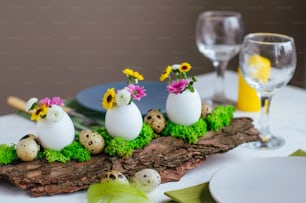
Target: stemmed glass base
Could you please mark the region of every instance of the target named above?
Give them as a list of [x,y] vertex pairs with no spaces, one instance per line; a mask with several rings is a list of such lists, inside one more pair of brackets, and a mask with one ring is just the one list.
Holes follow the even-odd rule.
[[213,108],[218,105],[231,105],[236,106],[236,102],[235,101],[225,97],[221,99],[218,96],[217,98],[214,94],[214,96],[210,98],[202,98],[202,103],[205,103],[209,105]]
[[225,72],[227,67],[228,61],[219,61],[215,60],[214,62],[213,60],[213,65],[216,72],[215,88],[213,96],[210,98],[203,99],[205,103],[209,104],[211,107],[215,107],[217,105],[235,105],[235,102],[229,99],[225,96],[224,85],[225,87],[224,82]]
[[271,136],[267,141],[264,141],[262,140],[248,143],[244,144],[248,147],[256,149],[277,149],[281,147],[285,144],[285,140],[283,138],[275,136]]

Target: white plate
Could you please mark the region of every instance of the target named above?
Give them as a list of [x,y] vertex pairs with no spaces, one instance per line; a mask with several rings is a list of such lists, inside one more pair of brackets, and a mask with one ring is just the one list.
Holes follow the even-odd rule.
[[213,197],[217,202],[226,203],[262,203],[266,202],[271,203],[285,203],[292,202],[299,203],[306,202],[306,191],[305,187],[306,183],[306,158],[298,157],[277,157],[275,158],[264,158],[245,161],[225,168],[216,173],[211,180],[209,184],[209,189]]
[[[135,103],[139,108],[142,114],[145,115],[149,109],[159,109],[163,113],[165,113],[165,105],[168,93],[167,92],[166,85],[165,83],[149,81],[141,81],[138,85],[144,86],[146,90],[147,96],[143,97],[140,101],[135,101]],[[79,92],[76,97],[77,101],[82,105],[92,110],[105,113],[105,109],[101,105],[101,101],[104,94],[108,88],[115,88],[116,90],[121,89],[127,85],[127,82],[116,82],[114,83],[104,84],[91,87],[85,89]]]

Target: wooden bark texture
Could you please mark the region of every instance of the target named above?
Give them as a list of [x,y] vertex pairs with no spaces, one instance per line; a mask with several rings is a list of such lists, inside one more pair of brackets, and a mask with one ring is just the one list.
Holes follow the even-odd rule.
[[61,163],[57,162],[49,163],[44,159],[27,162],[20,162],[10,165],[4,165],[0,166],[0,180],[6,180],[17,187],[28,191],[30,195],[37,197],[38,196],[56,195],[62,193],[69,193],[89,188],[90,184],[99,182],[104,171],[112,169],[118,170],[130,178],[138,171],[145,168],[152,168],[156,170],[160,173],[163,183],[173,181],[178,181],[187,171],[196,167],[204,161],[207,156],[228,151],[243,143],[258,140],[258,132],[254,127],[250,118],[234,118],[229,126],[222,129],[218,132],[209,132],[204,136],[198,140],[197,144],[191,145],[182,140],[168,136],[156,138],[148,145],[142,149],[134,151],[132,157],[123,158],[117,157],[112,157],[102,154],[96,156],[92,156],[91,160],[86,162],[79,162],[71,161],[67,163]]

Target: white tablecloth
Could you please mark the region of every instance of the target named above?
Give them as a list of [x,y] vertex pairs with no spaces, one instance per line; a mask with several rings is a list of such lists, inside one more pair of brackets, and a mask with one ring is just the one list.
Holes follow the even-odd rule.
[[[170,199],[162,193],[169,190],[173,190],[195,185],[200,183],[209,181],[214,174],[219,170],[232,164],[245,160],[263,157],[287,156],[291,153],[300,148],[306,150],[306,91],[292,86],[287,86],[275,94],[271,103],[270,120],[271,131],[276,135],[282,136],[286,142],[282,148],[274,150],[258,150],[250,149],[242,145],[224,154],[217,154],[207,158],[203,164],[197,168],[191,170],[184,175],[180,181],[163,184],[149,195],[153,202],[164,202]],[[24,203],[33,202],[50,202],[54,203],[67,202],[82,203],[87,202],[86,191],[82,191],[71,194],[58,195],[50,197],[43,197],[35,198],[31,197],[24,192],[12,186],[0,181],[0,203],[15,202],[20,202]],[[0,143],[7,143],[5,144],[17,143],[21,136],[26,134],[35,132],[35,124],[15,114],[5,115],[0,117]],[[202,97],[208,97],[212,95],[215,75],[212,73],[198,76],[198,81],[195,85],[198,91]],[[226,94],[231,100],[236,100],[237,96],[237,77],[235,72],[227,71],[225,77]],[[252,113],[236,111],[235,116],[248,116],[254,119],[254,123],[256,126],[259,117],[259,113]]]

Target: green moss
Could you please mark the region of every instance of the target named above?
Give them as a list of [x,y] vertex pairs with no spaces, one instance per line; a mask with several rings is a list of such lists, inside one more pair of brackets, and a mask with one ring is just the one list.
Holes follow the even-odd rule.
[[118,137],[112,138],[114,137],[110,136],[105,128],[96,129],[97,132],[104,138],[105,144],[104,153],[105,153],[111,156],[118,156],[122,157],[131,156],[134,150],[135,149],[139,149],[149,144],[154,137],[155,136],[152,128],[148,125],[144,123],[141,131],[139,136],[133,140],[126,140],[122,138]]
[[58,151],[50,149],[45,149],[43,152],[43,157],[49,162],[53,162],[57,161],[65,163],[69,161],[71,160],[69,159],[71,158],[67,157],[60,152],[62,151]]
[[71,160],[75,160],[81,162],[82,162],[90,160],[90,152],[83,147],[79,142],[75,141],[73,143],[65,147],[65,148],[60,151],[53,150],[49,149],[46,149],[41,153],[39,155],[40,158],[45,158],[48,162],[52,162],[57,161],[65,163]]
[[76,141],[75,140],[72,144],[67,146],[61,151],[63,155],[70,158],[71,159],[76,160],[80,162],[82,162],[90,160],[91,155],[89,151],[88,150],[84,148],[82,144]]
[[148,125],[146,124],[144,124],[139,136],[135,139],[130,141],[129,144],[132,148],[137,149],[139,149],[149,144],[155,136],[153,129]]
[[133,152],[133,147],[128,143],[131,141],[124,140],[124,139],[120,137],[116,137],[111,140],[110,141],[106,146],[104,150],[105,153],[111,156],[118,156],[122,157],[127,156],[131,156]]
[[197,122],[189,126],[179,125],[167,120],[165,129],[163,130],[162,135],[166,136],[170,135],[177,138],[180,138],[186,141],[190,144],[194,144],[197,143],[199,137],[200,137],[204,136],[207,130],[205,121],[203,119],[199,119]]
[[0,165],[5,165],[9,164],[18,159],[18,158],[14,145],[9,146],[5,144],[1,144],[0,147]]
[[208,115],[205,119],[205,120],[207,124],[207,128],[208,130],[217,131],[221,129],[221,128],[229,125],[234,116],[235,108],[235,107],[231,105],[226,105],[228,106],[217,106],[213,109],[212,113]]

